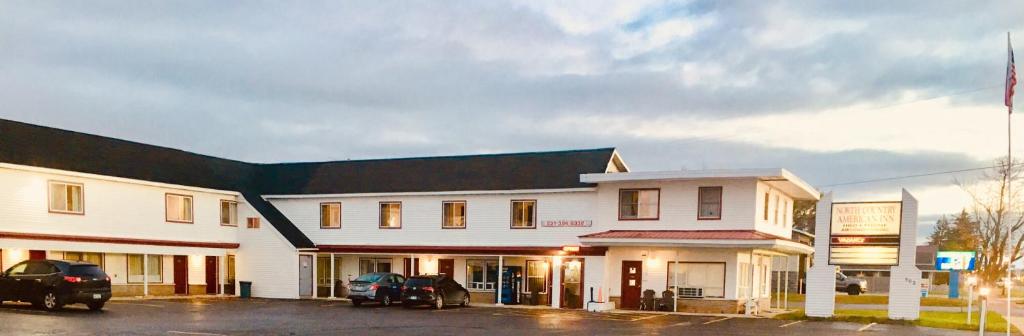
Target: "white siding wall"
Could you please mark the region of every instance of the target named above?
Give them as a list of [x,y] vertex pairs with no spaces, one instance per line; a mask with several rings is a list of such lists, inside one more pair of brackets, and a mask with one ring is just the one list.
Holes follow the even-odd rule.
[[[456,246],[559,246],[569,244],[578,244],[577,236],[595,231],[595,227],[587,228],[557,227],[542,227],[540,222],[546,220],[594,220],[595,192],[568,192],[564,193],[467,195],[437,196],[398,196],[349,197],[308,199],[271,199],[272,203],[294,222],[308,237],[318,244],[364,245],[368,243],[376,245],[433,245]],[[537,199],[537,229],[510,229],[510,208],[512,199]],[[442,201],[457,200],[467,202],[467,229],[442,229]],[[402,229],[379,229],[379,203],[383,201],[402,201]],[[342,202],[342,229],[320,229],[320,202]]]
[[[0,216],[3,226],[0,230],[15,232],[147,239],[215,242],[236,242],[236,228],[220,226],[219,221],[219,199],[237,199],[233,193],[203,192],[122,182],[90,177],[84,177],[77,174],[65,175],[13,169],[0,167]],[[84,187],[84,215],[55,214],[48,211],[48,180],[82,183]],[[188,224],[165,222],[165,192],[192,195],[194,206],[194,224]]]
[[[655,291],[658,297],[667,288],[668,272],[668,262],[675,261],[678,253],[678,260],[682,262],[725,262],[725,299],[736,299],[736,292],[738,276],[738,268],[737,259],[739,251],[734,249],[702,249],[696,248],[674,249],[662,247],[611,247],[607,254],[607,280],[605,284],[605,293],[615,296],[621,296],[621,269],[622,261],[643,261],[642,290],[650,289]],[[647,257],[642,256],[646,251]]]
[[[299,270],[298,251],[264,218],[244,201],[238,204],[239,220],[238,236],[240,245],[236,257],[236,281],[253,281],[252,293],[253,297],[278,298],[299,298]],[[247,217],[260,217],[261,227],[257,229],[246,229],[246,221]],[[236,289],[236,293],[240,293],[240,289]]]
[[[791,197],[763,182],[758,182],[755,197],[756,201],[755,210],[755,215],[757,230],[770,233],[781,237],[790,238],[792,230],[794,202]],[[764,212],[766,205],[768,208],[768,216],[767,221],[764,217]],[[766,192],[769,196],[769,202],[766,204],[764,200]],[[778,211],[776,216],[776,207],[779,207]]]
[[[599,220],[598,231],[617,229],[652,230],[753,230],[755,221],[751,210],[755,207],[754,197],[756,186],[756,180],[719,180],[709,179],[697,181],[667,181],[604,183],[599,186],[597,207]],[[618,220],[619,189],[660,188],[660,216],[658,220]],[[722,220],[698,220],[698,189],[702,186],[721,186],[723,190]]]

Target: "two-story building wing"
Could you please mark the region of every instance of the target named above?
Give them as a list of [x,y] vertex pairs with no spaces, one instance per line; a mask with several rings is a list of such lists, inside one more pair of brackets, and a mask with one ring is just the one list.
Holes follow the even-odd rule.
[[807,254],[813,250],[790,240],[793,201],[818,199],[818,192],[784,169],[632,172],[614,149],[302,163],[254,164],[206,156],[167,148],[10,121],[0,121],[0,268],[31,258],[88,260],[99,264],[112,276],[116,295],[235,294],[239,281],[251,282],[253,296],[277,298],[344,297],[348,282],[363,273],[388,271],[403,274],[445,274],[470,289],[473,302],[582,308],[590,301],[610,301],[622,308],[639,309],[646,291],[678,293],[679,311],[740,312],[747,303],[767,306],[773,256]]

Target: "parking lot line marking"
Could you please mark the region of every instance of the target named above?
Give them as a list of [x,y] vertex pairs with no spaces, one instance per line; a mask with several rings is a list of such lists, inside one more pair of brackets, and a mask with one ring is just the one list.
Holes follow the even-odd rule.
[[688,322],[682,322],[670,325],[669,327],[675,327],[688,326],[692,324],[693,323],[686,321]]
[[875,325],[877,324],[873,322],[857,330],[858,332],[862,332],[865,331]]
[[207,336],[228,336],[224,334],[209,333],[195,332],[171,331],[167,331],[168,334],[185,335]]
[[784,324],[779,326],[779,328],[783,328],[794,325],[804,322],[804,320],[799,320],[797,321],[796,321]]
[[133,305],[151,307],[159,308],[163,308],[164,307],[160,305],[150,304],[137,303],[117,302],[109,302],[110,304],[121,305]]
[[719,319],[708,321],[701,324],[705,325],[720,322],[732,319],[732,317],[727,317]]
[[637,318],[631,319],[631,321],[638,321],[652,319],[658,317],[664,316],[666,315],[662,315],[658,314],[660,315],[655,315],[645,316]]

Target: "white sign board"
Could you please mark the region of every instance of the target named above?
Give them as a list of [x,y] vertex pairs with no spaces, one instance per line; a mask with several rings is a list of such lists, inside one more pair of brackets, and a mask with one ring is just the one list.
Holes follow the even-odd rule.
[[902,202],[860,202],[856,203],[832,203],[829,243],[829,265],[898,265],[902,209]]

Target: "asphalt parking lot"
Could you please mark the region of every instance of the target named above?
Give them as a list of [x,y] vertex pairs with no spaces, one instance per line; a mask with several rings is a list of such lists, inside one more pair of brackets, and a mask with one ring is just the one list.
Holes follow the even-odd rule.
[[72,335],[196,335],[205,336],[228,335],[377,335],[620,335],[817,335],[971,335],[975,333],[905,326],[823,322],[693,316],[643,314],[639,313],[590,313],[581,311],[485,307],[451,308],[440,310],[368,306],[356,308],[342,301],[304,301],[252,299],[171,299],[173,300],[110,301],[103,312],[90,312],[83,306],[70,306],[63,311],[50,313],[34,309],[27,305],[7,303],[0,307],[0,334],[9,335],[49,334]]

